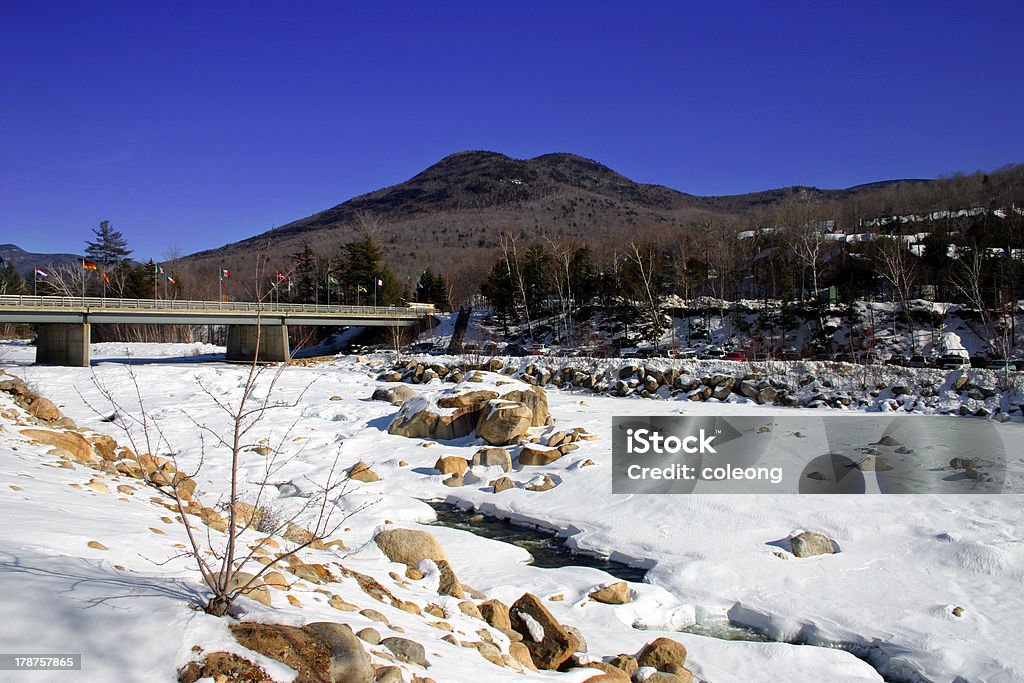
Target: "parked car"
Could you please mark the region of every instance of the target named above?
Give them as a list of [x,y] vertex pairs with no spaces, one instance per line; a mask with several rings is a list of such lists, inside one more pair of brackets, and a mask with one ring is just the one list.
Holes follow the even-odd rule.
[[731,351],[723,356],[722,360],[728,361],[743,362],[747,362],[748,358],[744,353],[736,351]]
[[544,355],[548,355],[551,351],[545,345],[537,343],[530,345],[527,349],[527,354],[535,356]]
[[995,359],[986,364],[986,369],[998,371],[1017,371],[1019,366],[1014,362],[1003,359]]
[[917,368],[925,368],[929,367],[928,361],[924,356],[920,355],[912,355],[906,363],[906,367]]
[[724,350],[711,348],[712,349],[706,349],[700,356],[701,359],[709,360],[718,359],[722,358],[725,354]]
[[989,360],[988,356],[980,355],[971,356],[969,361],[972,368],[984,368],[988,366]]
[[955,354],[947,354],[940,357],[936,362],[936,367],[943,369],[960,369],[970,367],[970,363],[968,358],[964,356]]

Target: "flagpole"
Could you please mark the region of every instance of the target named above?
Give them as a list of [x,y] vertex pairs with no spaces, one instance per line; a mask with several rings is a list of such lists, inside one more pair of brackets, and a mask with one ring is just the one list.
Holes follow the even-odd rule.
[[374,308],[376,308],[377,304],[377,284],[378,280],[375,274],[373,279],[374,291]]
[[34,266],[33,290],[33,298],[37,297],[38,270],[38,266]]
[[85,264],[86,262],[83,258],[83,262],[82,266],[83,270],[82,285],[82,303],[84,308],[85,290],[85,280],[86,276],[85,269]]
[[154,285],[153,294],[154,300],[159,299],[158,292],[158,281],[157,277],[159,273],[159,264],[154,262]]

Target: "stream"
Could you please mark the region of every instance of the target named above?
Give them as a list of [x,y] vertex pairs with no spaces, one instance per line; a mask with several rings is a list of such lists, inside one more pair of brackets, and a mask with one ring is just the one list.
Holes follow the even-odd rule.
[[[474,511],[463,509],[454,504],[438,501],[424,500],[436,512],[437,520],[432,524],[465,531],[487,538],[511,544],[527,550],[533,557],[532,565],[543,568],[557,568],[571,566],[582,566],[600,569],[619,579],[630,582],[644,582],[646,570],[617,561],[573,551],[555,531],[527,524],[517,524],[510,520],[484,515]],[[682,628],[679,632],[731,641],[764,642],[777,642],[758,630],[722,617]],[[831,646],[846,650],[879,669],[878,655],[870,656],[866,647],[853,643],[837,643]],[[883,680],[901,683],[915,683],[926,679],[911,673],[894,676],[889,672]],[[809,647],[830,647],[827,645],[807,645]]]

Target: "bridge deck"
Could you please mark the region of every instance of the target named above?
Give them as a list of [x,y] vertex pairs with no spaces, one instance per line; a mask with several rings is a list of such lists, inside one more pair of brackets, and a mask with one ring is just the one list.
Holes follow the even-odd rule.
[[226,302],[212,301],[128,299],[110,298],[0,295],[0,322],[29,323],[87,323],[176,324],[199,324],[322,325],[407,326],[435,312],[433,306],[386,307],[262,302]]

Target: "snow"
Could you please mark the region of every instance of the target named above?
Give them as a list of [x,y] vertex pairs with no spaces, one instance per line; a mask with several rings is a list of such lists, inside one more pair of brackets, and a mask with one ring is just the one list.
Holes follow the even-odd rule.
[[518,617],[524,621],[530,636],[534,642],[541,642],[544,638],[544,628],[529,614],[525,612],[517,610],[516,613]]
[[[432,467],[439,454],[471,457],[481,443],[472,437],[445,444],[387,434],[396,407],[367,399],[378,384],[367,374],[384,369],[381,357],[362,363],[341,356],[326,364],[285,369],[271,395],[283,405],[253,430],[252,441],[265,438],[284,453],[273,504],[292,510],[337,461],[344,469],[363,459],[382,481],[357,485],[339,503],[347,552],[312,551],[308,561],[335,562],[377,578],[401,599],[436,605],[437,566],[423,565],[427,580],[400,585],[386,576],[405,569],[388,561],[370,539],[383,523],[430,530],[441,542],[460,580],[509,604],[529,590],[560,620],[583,631],[592,656],[634,652],[661,634],[678,639],[689,649],[688,667],[705,680],[879,681],[879,673],[839,645],[855,651],[888,676],[901,680],[1024,680],[1024,651],[1014,639],[1024,610],[1024,495],[611,495],[610,423],[614,414],[820,415],[743,403],[646,401],[548,389],[549,407],[559,429],[580,427],[600,437],[547,466],[517,469],[508,474],[519,486],[493,495],[484,477],[460,489],[444,486]],[[80,488],[96,471],[53,467],[43,447],[26,444],[11,424],[0,420],[0,549],[0,640],[8,651],[83,652],[82,680],[174,680],[174,670],[194,657],[193,644],[208,650],[235,648],[223,621],[188,608],[202,589],[197,571],[170,544],[184,542],[183,527],[160,520],[174,514],[150,501],[150,488],[125,497]],[[213,401],[238,401],[246,367],[194,360],[212,351],[189,345],[93,345],[93,368],[30,367],[32,348],[9,345],[0,367],[29,381],[82,427],[124,439],[115,426],[100,419],[106,410],[96,380],[124,395],[132,386],[124,363],[109,361],[132,356],[141,395],[185,470],[203,457],[195,425],[186,415],[219,430],[228,425]],[[594,603],[588,593],[614,579],[589,567],[535,568],[524,550],[457,530],[419,524],[435,519],[424,498],[443,499],[497,515],[558,530],[574,548],[651,568],[645,583],[629,584],[636,600],[617,606]],[[424,625],[423,619],[372,600],[349,578],[329,587],[347,602],[379,610],[427,648],[431,677],[445,681],[479,681],[483,666],[492,680],[585,680],[581,673],[517,673],[486,664],[475,652],[439,640],[446,633]],[[316,590],[292,588],[300,609],[272,590],[273,609],[245,600],[246,619],[292,623],[322,620],[381,627],[358,613],[333,610]],[[725,616],[787,642],[732,642],[678,632],[683,627]],[[784,541],[795,528],[819,531],[838,541],[842,553],[802,559],[791,556]],[[226,463],[208,443],[198,486],[210,502],[226,492]],[[1024,464],[1022,424],[992,424],[1018,471]],[[264,462],[248,452],[241,471],[249,494],[263,474]],[[472,635],[481,624],[446,605],[453,627]],[[546,493],[526,491],[523,484],[546,473],[560,484]],[[289,673],[264,662],[277,680],[289,680]],[[100,540],[109,551],[88,549],[88,540]],[[0,394],[0,412],[13,404]],[[426,395],[437,387],[412,387]]]

